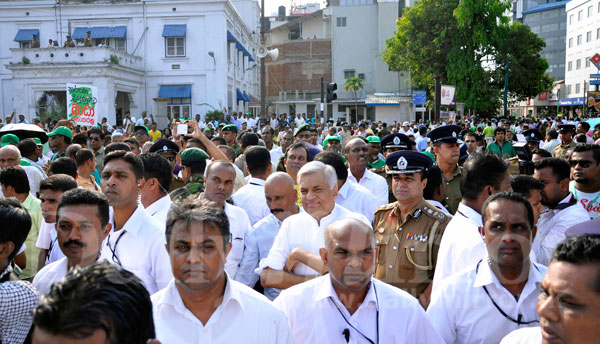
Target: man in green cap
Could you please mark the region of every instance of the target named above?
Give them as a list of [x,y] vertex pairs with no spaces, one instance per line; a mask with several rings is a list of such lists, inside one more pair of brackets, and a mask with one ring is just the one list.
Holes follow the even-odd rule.
[[173,201],[186,198],[191,195],[198,196],[204,189],[204,173],[206,166],[206,160],[210,158],[205,151],[199,148],[194,147],[183,150],[180,154],[181,160],[181,171],[182,177],[185,181],[185,185],[171,192],[170,196]]
[[240,145],[238,144],[236,140],[238,129],[236,125],[232,124],[229,124],[224,126],[221,130],[221,134],[222,136],[225,140],[228,146],[229,146],[234,149],[236,153],[236,157],[242,154],[242,150]]
[[20,140],[16,135],[12,134],[6,134],[2,136],[0,140],[0,147],[3,147],[10,144],[17,146],[17,145],[20,141]]
[[310,126],[307,124],[303,124],[294,130],[294,141],[295,143],[302,142],[306,142],[311,143],[311,137]]
[[143,147],[146,142],[151,141],[152,138],[147,127],[144,125],[136,125],[134,128],[134,134],[140,145],[140,147]]
[[71,143],[73,136],[72,131],[68,128],[64,126],[59,126],[53,131],[47,135],[49,139],[48,143],[51,150],[54,153],[50,160],[51,162],[61,157],[66,157],[66,150]]
[[372,172],[385,176],[385,168],[386,164],[384,160],[380,157],[381,140],[379,136],[373,135],[367,136],[367,146],[368,150],[367,159],[367,167],[370,168]]
[[328,136],[323,142],[323,147],[324,151],[332,151],[341,154],[342,148],[341,143],[341,139],[339,136],[335,135],[333,136]]

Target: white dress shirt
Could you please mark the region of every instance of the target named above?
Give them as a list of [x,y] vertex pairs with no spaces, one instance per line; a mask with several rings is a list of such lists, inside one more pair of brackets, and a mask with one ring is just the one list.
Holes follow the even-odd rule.
[[364,187],[368,190],[375,196],[376,200],[376,205],[378,206],[389,203],[389,192],[387,183],[385,178],[370,171],[366,169],[360,181],[357,181],[350,170],[348,168],[348,180],[356,183]]
[[38,272],[34,278],[32,283],[41,294],[48,294],[52,285],[56,282],[61,280],[68,272],[68,261],[66,257],[45,266]]
[[[533,244],[532,249],[535,253],[537,258],[537,262],[546,266],[549,264],[553,251],[557,244],[566,238],[565,231],[575,225],[582,222],[589,221],[589,214],[578,201],[576,203],[563,209],[547,209],[540,214],[537,226],[537,232]],[[570,194],[559,203],[559,207],[567,203],[571,200],[572,194]]]
[[166,228],[166,220],[169,212],[171,208],[172,202],[169,193],[154,202],[144,209],[146,212],[161,225],[161,229],[165,232]]
[[[513,295],[502,286],[487,262],[487,257],[479,263],[458,273],[443,281],[440,288],[432,293],[431,302],[427,310],[430,319],[437,331],[446,343],[499,343],[508,333],[519,328],[526,327],[539,326],[539,322],[534,322],[528,325],[520,325],[506,318],[492,303],[492,299],[503,312],[514,319],[526,322],[539,320],[536,308],[539,291],[536,284],[542,280],[547,269],[541,265],[530,263],[528,279],[517,301]],[[489,296],[485,291],[484,287],[489,291]]]
[[363,214],[369,221],[371,224],[375,211],[379,205],[373,194],[363,186],[349,180],[346,181],[341,188],[340,188],[335,202],[350,211]]
[[229,221],[232,244],[231,250],[227,256],[225,267],[225,271],[231,276],[235,277],[239,264],[242,259],[244,250],[244,242],[246,234],[250,231],[251,227],[250,222],[246,213],[242,208],[226,203],[224,209]]
[[45,261],[45,264],[49,264],[57,261],[65,257],[65,256],[60,247],[58,242],[56,229],[55,228],[55,223],[46,223],[43,218],[36,243],[36,247],[43,249],[49,250],[48,255]]
[[279,162],[280,157],[284,154],[280,146],[273,144],[273,146],[271,150],[270,149],[271,162],[276,166]]
[[223,344],[238,343],[293,343],[292,335],[284,314],[273,305],[262,295],[240,283],[227,277],[227,281],[222,302],[211,315],[207,323],[203,324],[190,310],[186,308],[176,287],[174,280],[169,283],[167,287],[152,296],[154,322],[156,330],[156,338],[163,343],[175,344],[202,343]]
[[33,196],[37,198],[37,194],[39,191],[39,183],[46,178],[42,171],[41,173],[37,167],[31,166],[19,166],[24,169],[27,175],[29,184],[30,186],[30,192]]
[[529,327],[511,331],[507,336],[503,338],[500,344],[537,344],[542,343],[542,336],[540,327]]
[[[286,315],[296,343],[346,343],[343,332],[349,330],[349,343],[369,343],[362,335],[366,336],[375,343],[440,343],[441,339],[433,327],[417,300],[407,293],[399,289],[371,277],[371,286],[359,308],[351,316],[340,300],[331,283],[330,275],[325,275],[284,290],[274,302]],[[347,320],[352,326],[348,325]],[[358,333],[356,329],[363,334]]]
[[111,263],[117,264],[139,277],[150,294],[164,288],[172,278],[170,259],[165,248],[166,240],[164,231],[158,223],[146,212],[142,206],[138,204],[138,207],[126,222],[121,230],[115,232],[114,216],[110,216],[113,226],[107,237],[103,242],[100,259],[105,259]]
[[[260,276],[264,268],[268,267],[274,270],[283,270],[288,257],[292,250],[299,247],[313,254],[319,254],[319,249],[325,247],[324,242],[324,236],[325,230],[329,225],[338,220],[346,218],[354,218],[362,221],[370,227],[371,226],[366,217],[361,214],[351,212],[341,206],[336,204],[330,214],[322,218],[319,224],[315,218],[306,212],[303,212],[290,216],[284,220],[267,257],[261,260],[259,266],[255,271]],[[318,275],[319,273],[303,263],[298,263],[293,274],[302,275]]]
[[483,226],[481,215],[471,208],[460,202],[455,215],[447,225],[441,240],[433,282],[433,294],[444,279],[461,270],[474,264],[487,257],[487,249],[483,240],[479,232],[479,227]]
[[544,144],[542,148],[551,153],[553,153],[554,148],[562,143],[561,142],[557,137],[557,139],[553,139]]
[[270,211],[267,205],[264,188],[266,181],[258,178],[250,177],[247,184],[242,187],[236,192],[231,197],[235,205],[245,210],[252,226],[266,216],[270,214]]

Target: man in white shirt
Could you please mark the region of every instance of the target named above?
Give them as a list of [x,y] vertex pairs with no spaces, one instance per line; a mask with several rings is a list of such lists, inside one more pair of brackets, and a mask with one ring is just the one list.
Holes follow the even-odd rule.
[[368,220],[363,215],[351,212],[335,203],[337,195],[337,177],[334,168],[317,161],[313,161],[303,166],[298,173],[298,179],[304,212],[289,217],[284,220],[267,258],[263,259],[256,270],[256,274],[260,274],[263,287],[285,289],[313,278],[327,272],[327,268],[323,263],[318,253],[319,249],[324,247],[324,233],[327,226],[339,219],[346,218],[356,218],[368,224]]
[[[240,282],[250,287],[254,287],[261,276],[254,272],[258,268],[260,260],[267,257],[272,246],[276,236],[280,229],[283,221],[290,216],[298,213],[301,209],[296,203],[297,197],[297,193],[294,187],[294,182],[290,176],[283,172],[275,172],[268,177],[265,183],[264,190],[267,205],[270,210],[270,214],[255,224],[250,232],[246,235],[244,253],[237,272],[235,279]],[[264,295],[271,300],[275,299],[279,294],[281,290],[274,288],[264,288]]]
[[356,183],[364,187],[372,193],[376,199],[376,206],[387,204],[389,200],[388,186],[385,178],[370,171],[367,167],[367,162],[368,147],[364,140],[360,138],[352,138],[344,147],[344,155],[349,166],[348,171],[348,180]]
[[247,184],[234,193],[231,197],[235,205],[245,210],[252,226],[270,213],[265,197],[264,188],[266,178],[270,175],[272,167],[270,154],[266,148],[259,146],[252,146],[244,150],[244,156],[246,159],[246,165],[247,169],[250,174]]
[[68,270],[76,266],[84,267],[95,263],[100,255],[102,243],[110,231],[111,227],[109,220],[109,204],[105,196],[99,192],[81,188],[76,188],[63,193],[57,208],[56,221],[59,249],[64,253],[65,257],[46,266],[37,273],[33,280],[33,285],[43,294],[48,294],[53,283],[59,281],[67,274]]
[[197,200],[189,198],[181,203],[174,203],[169,216],[169,222],[166,229],[167,243],[174,278],[167,287],[152,296],[154,321],[156,326],[157,339],[165,343],[285,343],[292,343],[292,336],[284,314],[275,307],[263,296],[233,279],[224,269],[225,259],[231,249],[229,225],[228,218],[220,204],[206,200]]
[[414,135],[414,133],[412,129],[410,128],[410,124],[408,121],[404,121],[401,128],[400,128],[398,132],[407,136],[412,135]]
[[[8,167],[15,167],[19,166],[22,156],[19,150],[16,146],[12,145],[6,145],[0,149],[0,169]],[[26,173],[28,180],[31,194],[36,197],[39,190],[39,184],[45,177],[43,173],[39,171],[39,169],[33,166],[20,166]],[[0,189],[0,198],[3,194]]]
[[542,148],[547,151],[551,153],[553,152],[555,147],[561,144],[561,140],[558,137],[558,133],[555,128],[547,132],[547,136],[546,137],[547,141],[543,146]]
[[272,114],[271,115],[270,122],[269,122],[271,127],[273,128],[277,128],[279,124],[279,120],[277,118],[275,113],[274,113]]
[[337,182],[338,188],[338,194],[336,198],[336,203],[342,206],[352,212],[363,214],[371,224],[377,205],[377,201],[371,192],[362,186],[353,182],[347,180],[348,176],[348,171],[340,154],[332,151],[326,151],[318,154],[314,160],[319,161],[331,166],[335,169],[338,180]]
[[143,172],[143,164],[140,158],[133,153],[122,151],[113,151],[105,157],[104,166],[101,176],[101,187],[112,208],[111,230],[102,246],[101,257],[133,273],[142,280],[147,290],[151,294],[165,287],[172,278],[168,255],[164,247],[165,241],[164,232],[159,223],[148,214],[138,202],[140,190],[144,187]]
[[144,166],[144,185],[140,193],[140,199],[141,203],[144,207],[146,212],[161,225],[161,230],[165,228],[167,216],[172,203],[171,198],[168,191],[170,187],[173,175],[171,166],[168,160],[162,156],[156,153],[147,153],[140,156]]
[[474,265],[479,261],[487,256],[486,247],[478,229],[483,226],[481,214],[482,206],[489,196],[502,191],[511,190],[510,178],[506,166],[500,157],[489,153],[480,153],[467,160],[463,168],[462,200],[456,213],[445,229],[439,248],[436,268],[433,281],[433,294],[444,279],[467,267]]
[[207,167],[206,172],[205,189],[200,197],[217,203],[222,206],[229,220],[229,228],[232,238],[232,246],[231,250],[227,256],[227,260],[225,264],[225,270],[231,278],[235,278],[238,266],[243,256],[245,235],[250,231],[251,227],[249,219],[245,210],[239,207],[225,201],[231,197],[233,191],[233,187],[236,174],[235,173],[234,165],[229,162],[219,160],[214,162]]
[[261,132],[262,138],[265,144],[265,147],[269,150],[272,164],[276,166],[278,163],[280,158],[283,154],[282,148],[278,146],[273,142],[274,131],[273,127],[269,126],[264,126]]
[[482,259],[474,266],[469,267],[443,281],[438,289],[434,291],[427,313],[434,327],[446,343],[496,343],[513,330],[528,326],[537,326],[539,319],[535,309],[539,294],[538,286],[547,270],[544,266],[531,262],[529,258],[533,236],[533,211],[528,201],[520,195],[512,192],[503,192],[491,196],[484,204],[482,210],[484,224],[481,228],[488,254],[486,258]]
[[143,126],[147,124],[145,123],[147,114],[146,111],[143,111],[141,114],[141,118],[139,118],[136,122],[135,120],[135,125],[138,126]]
[[301,117],[301,113],[297,113],[296,116],[296,118],[294,118],[294,122],[297,129],[298,128],[306,123],[305,120]]
[[566,238],[565,231],[576,224],[589,220],[588,213],[569,191],[570,174],[571,172],[569,164],[565,160],[558,158],[545,158],[534,163],[534,177],[546,185],[542,191],[542,203],[546,208],[541,214],[538,223],[538,230],[534,240],[533,249],[538,263],[545,265],[549,264],[551,258],[552,252],[557,244]]
[[327,266],[329,274],[284,290],[274,302],[285,313],[293,333],[295,342],[300,343],[389,343],[440,343],[441,339],[434,329],[417,300],[405,292],[373,278],[375,266],[376,254],[373,232],[369,226],[356,219],[342,219],[328,226],[325,235],[325,247],[319,250],[322,261]]
[[44,179],[40,184],[40,197],[43,220],[40,229],[36,243],[36,247],[40,249],[38,260],[38,271],[48,264],[65,257],[59,246],[57,232],[55,226],[58,205],[64,192],[77,188],[77,182],[70,176],[62,174],[57,174]]
[[573,178],[569,185],[569,191],[573,193],[574,197],[588,212],[590,218],[594,219],[599,216],[600,208],[600,146],[593,144],[579,144],[573,150],[569,163],[571,167],[571,174]]
[[576,237],[572,237],[558,244],[553,253],[552,259],[540,286],[540,293],[537,305],[537,312],[540,318],[540,327],[520,329],[512,332],[502,340],[501,344],[558,343],[577,343],[588,344],[597,343],[600,335],[600,287],[598,278],[600,274],[600,236],[588,234]]

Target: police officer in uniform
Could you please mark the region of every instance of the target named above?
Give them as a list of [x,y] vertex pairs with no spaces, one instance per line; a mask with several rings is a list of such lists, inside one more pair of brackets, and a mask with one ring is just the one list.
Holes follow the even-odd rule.
[[428,133],[426,137],[430,138],[435,156],[435,163],[439,166],[442,171],[444,181],[446,185],[446,197],[445,202],[447,205],[448,210],[451,214],[455,213],[462,198],[460,187],[460,182],[462,178],[462,167],[457,164],[460,158],[460,145],[458,142],[458,136],[462,127],[455,125],[445,125],[437,128]]
[[170,196],[173,201],[186,198],[191,195],[199,196],[204,190],[204,174],[206,166],[206,160],[210,158],[205,151],[199,148],[193,147],[184,150],[180,153],[181,161],[181,168],[182,178],[185,182],[185,185],[171,192]]
[[575,148],[576,144],[573,140],[573,136],[576,134],[576,129],[575,125],[569,124],[563,124],[556,126],[559,128],[559,132],[561,140],[561,143],[555,147],[553,153],[553,157],[564,159],[568,150]]
[[524,136],[528,146],[532,152],[535,150],[539,149],[539,142],[543,140],[543,136],[539,130],[535,129],[529,129],[523,132]]
[[[169,162],[173,171],[175,171],[176,158],[179,151],[179,146],[174,142],[168,139],[163,138],[158,140],[150,147],[149,152],[152,153],[157,153],[161,155],[166,158]],[[173,174],[172,178],[171,185],[168,191],[170,192],[186,185],[183,179]]]
[[[413,144],[409,137],[403,134],[399,133],[394,133],[386,136],[381,140],[381,145],[384,157],[386,157],[392,153],[397,151],[404,150],[413,150]],[[392,175],[387,173],[388,168],[386,164],[384,167],[384,174],[379,174],[386,178],[386,181],[388,185],[389,195],[389,200],[392,201],[396,199],[394,196],[392,189]]]
[[398,201],[380,207],[376,210],[373,221],[376,244],[378,248],[375,277],[387,283],[406,291],[418,299],[422,306],[426,308],[429,302],[431,288],[439,247],[443,233],[451,217],[442,212],[423,198],[423,191],[427,182],[426,176],[432,165],[431,159],[421,153],[413,151],[400,151],[391,154],[385,159],[389,174],[393,175],[393,190]]

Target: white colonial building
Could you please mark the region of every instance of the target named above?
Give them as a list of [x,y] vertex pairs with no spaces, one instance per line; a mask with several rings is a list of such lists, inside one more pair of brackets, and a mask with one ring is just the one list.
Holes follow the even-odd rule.
[[[234,111],[248,111],[250,101],[259,98],[259,69],[256,64],[255,48],[259,37],[259,8],[256,0],[193,0],[101,1],[87,0],[81,1],[28,0],[24,1],[0,1],[0,115],[5,116],[14,110],[29,120],[59,103],[61,107],[66,106],[66,83],[72,83],[98,86],[96,112],[113,124],[120,124],[125,112],[130,111],[135,118],[143,111],[153,114],[160,127],[165,127],[167,113],[189,117],[215,109]],[[69,33],[76,43],[76,47],[63,47]],[[83,46],[84,39],[89,31],[93,46]],[[34,33],[40,41],[40,48],[31,48]]]

